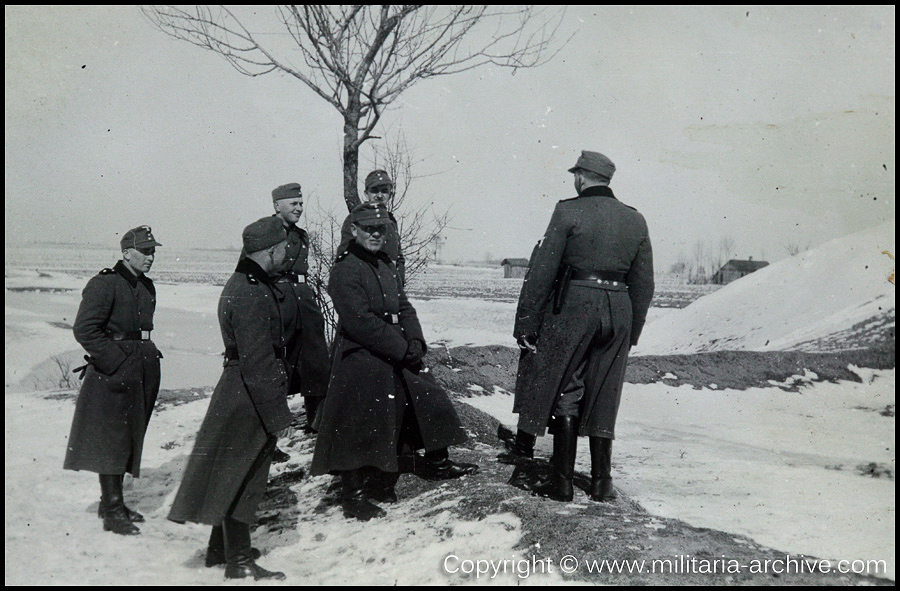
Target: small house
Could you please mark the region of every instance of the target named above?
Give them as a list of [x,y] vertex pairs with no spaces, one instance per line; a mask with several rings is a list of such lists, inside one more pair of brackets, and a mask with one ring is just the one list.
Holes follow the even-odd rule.
[[712,278],[712,283],[722,285],[724,285],[769,265],[768,261],[754,261],[751,256],[748,260],[743,260],[731,259],[716,272]]
[[509,258],[501,260],[501,265],[504,270],[504,278],[524,278],[529,266],[529,260],[524,258]]

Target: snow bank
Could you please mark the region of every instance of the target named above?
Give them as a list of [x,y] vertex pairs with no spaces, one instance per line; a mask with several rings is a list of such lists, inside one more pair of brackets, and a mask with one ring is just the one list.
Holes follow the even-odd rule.
[[895,309],[895,287],[888,280],[894,269],[894,261],[881,251],[894,252],[894,220],[871,229],[833,240],[815,249],[775,263],[736,281],[680,310],[676,310],[647,324],[634,354],[648,355],[681,354],[721,350],[746,350],[771,351],[795,348],[802,343],[831,335]]

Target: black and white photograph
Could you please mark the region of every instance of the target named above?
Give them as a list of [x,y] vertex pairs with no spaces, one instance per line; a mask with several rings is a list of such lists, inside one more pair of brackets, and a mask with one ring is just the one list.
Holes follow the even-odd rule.
[[220,6],[6,5],[5,15],[5,584],[16,585],[895,585],[895,6],[299,5]]

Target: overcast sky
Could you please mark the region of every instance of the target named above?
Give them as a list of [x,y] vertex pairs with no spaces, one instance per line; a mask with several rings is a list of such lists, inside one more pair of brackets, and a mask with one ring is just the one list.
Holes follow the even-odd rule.
[[[611,185],[622,201],[637,208],[648,220],[658,266],[668,266],[702,239],[713,245],[726,235],[736,240],[739,258],[782,259],[788,244],[812,245],[895,218],[895,7],[600,7],[578,6],[567,9],[560,37],[574,36],[549,65],[515,72],[493,68],[427,80],[407,91],[384,118],[378,135],[394,137],[402,130],[418,164],[410,198],[412,205],[433,204],[453,217],[443,254],[448,261],[527,256],[543,232],[556,201],[575,196],[569,169],[583,148],[606,153],[619,167]],[[276,73],[252,79],[236,72],[220,57],[154,30],[135,7],[5,7],[6,74],[5,244],[41,240],[114,245],[127,228],[148,223],[165,246],[218,248],[239,245],[241,228],[271,210],[270,189],[285,182],[301,182],[310,208],[342,209],[341,167],[342,123],[338,113],[296,80]],[[369,148],[362,151],[361,175],[368,171]],[[260,19],[269,7],[257,7]]]

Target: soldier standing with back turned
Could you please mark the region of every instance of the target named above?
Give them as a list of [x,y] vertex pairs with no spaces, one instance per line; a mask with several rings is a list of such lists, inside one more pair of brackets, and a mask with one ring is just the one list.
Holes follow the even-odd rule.
[[71,428],[64,468],[71,470],[88,470],[99,474],[101,497],[97,515],[103,519],[104,530],[123,535],[135,535],[141,532],[133,523],[145,521],[141,514],[125,506],[123,495],[123,479],[126,472],[138,478],[145,432],[159,391],[161,353],[150,339],[156,303],[156,292],[153,283],[146,275],[155,260],[156,241],[149,226],[141,226],[126,232],[120,242],[123,258],[111,269],[104,269],[85,286],[73,329],[75,338],[89,354]]
[[521,292],[513,331],[522,351],[517,376],[514,410],[519,416],[517,435],[508,455],[517,458],[532,458],[535,436],[542,436],[549,422],[554,436],[551,479],[535,488],[534,493],[561,501],[572,501],[577,435],[589,436],[592,463],[590,497],[597,502],[616,498],[610,473],[612,444],[629,349],[637,344],[653,294],[654,286],[651,244],[645,220],[638,211],[618,201],[608,185],[616,167],[605,155],[584,150],[572,171],[578,197],[558,202],[542,241],[536,246]]

